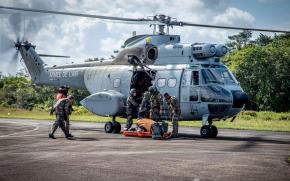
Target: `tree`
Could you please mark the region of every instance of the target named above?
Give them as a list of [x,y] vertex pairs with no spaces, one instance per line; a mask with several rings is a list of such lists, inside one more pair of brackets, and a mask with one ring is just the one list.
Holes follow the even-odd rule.
[[[30,110],[36,107],[42,108],[42,109],[46,108],[50,108],[55,102],[55,97],[57,92],[57,88],[46,86],[39,86],[33,85],[31,81],[25,77],[5,77],[2,79],[0,79],[0,106],[14,107],[19,108],[29,109]],[[82,91],[71,89],[69,93],[74,95],[77,106],[81,100],[90,94],[86,91]]]
[[239,81],[244,89],[250,96],[257,103],[260,110],[285,111],[290,111],[290,72],[289,74],[290,66],[290,36],[280,35],[282,36],[276,36],[273,41],[265,46],[256,46],[245,47],[235,52],[233,52],[228,56],[226,61],[231,63],[230,68],[236,76]]
[[272,42],[272,38],[269,36],[265,35],[261,33],[260,33],[259,37],[255,40],[255,44],[261,46],[265,46]]
[[240,50],[247,45],[250,44],[250,39],[252,36],[252,32],[248,30],[245,30],[239,33],[240,34],[230,36],[228,37],[230,41],[226,43],[226,45],[229,49],[231,51],[236,50]]

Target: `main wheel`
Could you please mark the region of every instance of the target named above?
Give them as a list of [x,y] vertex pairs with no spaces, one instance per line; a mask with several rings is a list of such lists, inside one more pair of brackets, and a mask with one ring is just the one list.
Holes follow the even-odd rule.
[[206,138],[210,136],[210,129],[208,125],[205,125],[201,127],[200,131],[201,137]]
[[120,133],[121,129],[121,124],[118,122],[113,122],[114,127],[113,132],[114,133]]
[[105,132],[108,133],[112,133],[114,129],[114,126],[112,122],[107,122],[104,127]]
[[218,131],[217,127],[213,125],[211,125],[210,130],[210,137],[213,138],[217,137]]

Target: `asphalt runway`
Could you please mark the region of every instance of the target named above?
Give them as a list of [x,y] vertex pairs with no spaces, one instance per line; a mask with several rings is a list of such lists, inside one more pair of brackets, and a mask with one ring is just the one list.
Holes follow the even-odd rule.
[[178,139],[164,140],[153,140],[149,138],[139,138],[125,137],[120,134],[106,134],[103,130],[104,124],[90,123],[72,123],[72,133],[76,136],[75,140],[66,140],[59,129],[56,135],[56,140],[48,139],[48,133],[52,122],[48,121],[0,119],[0,181],[13,180],[43,180],[65,181],[84,180],[170,180],[176,181],[183,180],[194,181],[207,180],[290,180],[290,166],[286,159],[290,152],[290,134],[279,132],[262,132],[219,129],[219,136],[215,139],[202,139],[199,135],[199,128],[180,128],[181,135]]

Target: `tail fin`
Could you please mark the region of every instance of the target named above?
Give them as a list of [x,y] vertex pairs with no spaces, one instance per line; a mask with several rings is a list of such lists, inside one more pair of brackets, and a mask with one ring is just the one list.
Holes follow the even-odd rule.
[[44,63],[42,59],[40,57],[35,51],[35,46],[27,42],[25,42],[20,48],[19,46],[19,50],[21,54],[25,65],[28,70],[29,73],[33,82],[37,84],[39,81],[41,77],[41,76],[44,72]]

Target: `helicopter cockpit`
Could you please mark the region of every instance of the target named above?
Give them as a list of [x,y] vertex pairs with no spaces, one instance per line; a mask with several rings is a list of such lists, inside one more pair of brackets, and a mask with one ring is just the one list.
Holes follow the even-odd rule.
[[207,68],[201,69],[201,73],[203,82],[205,84],[211,83],[226,84],[237,84],[237,82],[233,75],[225,68],[221,67],[219,68]]

